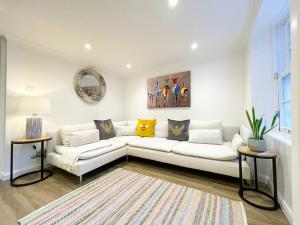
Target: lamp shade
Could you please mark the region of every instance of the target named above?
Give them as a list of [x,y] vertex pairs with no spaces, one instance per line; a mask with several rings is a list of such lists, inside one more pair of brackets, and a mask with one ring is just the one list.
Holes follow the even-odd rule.
[[28,114],[37,115],[42,115],[51,114],[52,109],[51,108],[50,100],[44,97],[34,96],[23,96],[19,98],[17,106],[17,112],[23,114],[25,114],[30,115]]

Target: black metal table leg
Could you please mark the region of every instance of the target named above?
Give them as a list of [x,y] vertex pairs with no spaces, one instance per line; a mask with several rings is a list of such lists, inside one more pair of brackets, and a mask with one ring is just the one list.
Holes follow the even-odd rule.
[[44,174],[44,141],[42,141],[41,144],[41,180],[43,180]]
[[255,188],[258,192],[258,184],[257,169],[257,160],[255,156],[254,159],[254,165],[255,179]]
[[277,208],[275,209],[279,208],[278,198],[277,189],[277,173],[276,162],[276,158],[272,159],[273,175],[273,180],[274,196],[274,208]]
[[11,148],[10,163],[10,183],[12,186],[13,182],[13,143],[11,143]]
[[239,161],[239,173],[240,189],[239,194],[242,198],[243,196],[243,182],[242,167],[242,162],[241,158],[242,158],[241,154],[238,155]]

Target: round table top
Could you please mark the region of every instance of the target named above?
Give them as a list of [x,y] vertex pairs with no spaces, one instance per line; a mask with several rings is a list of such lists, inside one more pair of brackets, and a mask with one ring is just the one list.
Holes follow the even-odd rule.
[[42,136],[44,137],[34,139],[20,138],[12,140],[12,143],[15,144],[19,144],[34,143],[46,141],[48,141],[52,139],[52,137],[48,136]]
[[243,146],[245,147],[241,147],[238,149],[238,153],[239,153],[246,156],[254,157],[259,158],[270,159],[277,158],[277,153],[273,151],[267,150],[269,151],[261,152],[256,152],[251,150],[248,146]]

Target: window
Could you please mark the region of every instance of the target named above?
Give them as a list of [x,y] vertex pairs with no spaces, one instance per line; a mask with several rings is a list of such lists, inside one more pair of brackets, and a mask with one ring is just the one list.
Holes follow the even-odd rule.
[[282,103],[282,109],[281,111],[282,115],[282,119],[285,121],[282,121],[282,128],[291,128],[291,76],[292,75],[288,74],[282,78],[282,92],[283,92],[282,96],[282,100],[281,105]]
[[278,93],[278,109],[280,117],[280,131],[290,133],[291,131],[291,54],[290,31],[290,18],[288,17],[277,25],[275,29],[275,44],[274,48],[275,52],[275,71],[276,69],[275,77],[278,82],[277,95]]

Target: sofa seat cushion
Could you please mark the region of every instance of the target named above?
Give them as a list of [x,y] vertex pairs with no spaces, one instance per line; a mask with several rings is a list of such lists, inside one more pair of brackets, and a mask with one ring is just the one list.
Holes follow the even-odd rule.
[[149,137],[146,137],[131,141],[129,143],[130,147],[131,146],[148,149],[156,150],[158,151],[171,152],[171,150],[174,146],[179,144],[179,141],[171,140],[165,139],[167,138]]
[[[85,148],[89,148],[90,146],[91,151],[88,151],[80,154],[79,159],[80,160],[88,159],[96,157],[107,153],[123,147],[127,145],[125,143],[108,141],[109,140],[103,140],[95,143],[89,144],[84,146]],[[83,147],[82,146],[74,147],[56,146],[55,147],[55,151],[59,154],[63,155],[65,151],[71,151],[77,148]],[[106,142],[111,144],[110,146],[102,148],[97,148],[97,145],[101,146],[103,142]]]
[[132,141],[134,141],[138,139],[141,139],[141,137],[137,136],[116,136],[118,137],[114,137],[107,140],[114,142],[118,142],[123,143],[127,145],[128,144]]
[[182,155],[197,157],[210,159],[219,160],[232,160],[237,158],[237,152],[236,152],[232,149],[232,145],[231,142],[225,142],[221,145],[201,144],[192,143],[186,142],[181,142],[177,145],[173,146],[172,151],[174,153],[176,153]]

